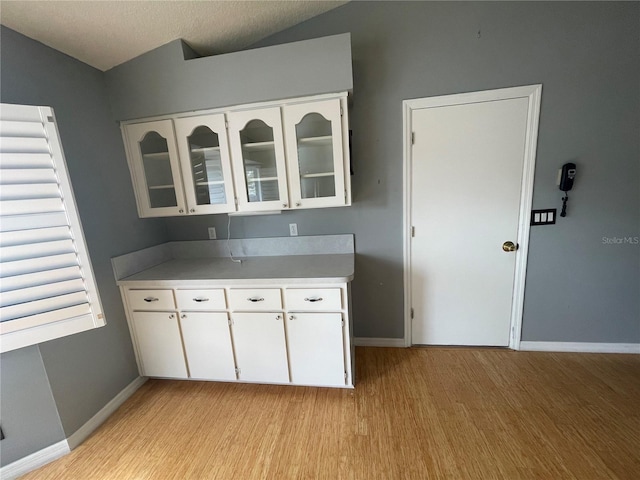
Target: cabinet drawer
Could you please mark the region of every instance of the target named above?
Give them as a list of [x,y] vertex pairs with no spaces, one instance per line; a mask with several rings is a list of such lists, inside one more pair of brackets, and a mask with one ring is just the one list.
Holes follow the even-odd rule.
[[337,288],[323,288],[319,289],[287,289],[285,294],[286,302],[287,311],[332,311],[341,310],[342,306],[341,297],[341,289]]
[[194,290],[191,289],[187,290],[175,290],[176,299],[178,310],[226,310],[226,305],[225,298],[223,289],[208,289]]
[[282,309],[281,296],[280,289],[231,289],[229,292],[229,301],[231,310],[244,311],[259,311],[278,310]]
[[172,290],[129,290],[127,294],[130,306],[134,310],[174,310],[175,307]]

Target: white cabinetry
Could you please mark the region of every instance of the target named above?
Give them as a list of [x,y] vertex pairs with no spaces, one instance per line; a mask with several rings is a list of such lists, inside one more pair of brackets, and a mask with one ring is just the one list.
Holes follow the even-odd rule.
[[347,205],[350,195],[345,186],[345,180],[349,174],[344,159],[348,154],[344,148],[343,132],[347,128],[343,121],[341,101],[337,99],[284,106],[283,111],[291,202],[293,208],[315,208]]
[[280,109],[274,108],[228,113],[230,147],[232,153],[238,210],[243,211],[281,210],[289,207],[284,147]]
[[330,207],[351,205],[346,94],[337,94],[229,108],[224,110],[210,110],[122,123],[122,128],[140,217],[188,215]]
[[342,288],[290,288],[285,290],[285,302],[288,314],[286,323],[292,383],[314,385],[318,384],[336,386],[344,385],[347,372],[345,368],[349,354],[345,348],[348,335],[344,328],[342,293]]
[[184,378],[188,377],[181,340],[181,336],[176,313],[160,312],[132,312],[132,321],[137,345],[138,357],[140,364],[141,374],[154,377]]
[[289,378],[283,317],[282,313],[250,312],[252,313],[235,313],[231,315],[239,379],[245,381],[275,383],[289,383]]
[[141,375],[159,377],[228,381],[237,381],[341,387],[353,386],[352,370],[353,366],[349,314],[348,287],[346,283],[304,287],[282,285],[272,288],[247,286],[206,288],[181,284],[170,287],[165,283],[156,287],[152,285],[121,287]]
[[155,121],[125,125],[124,130],[125,142],[134,189],[140,217],[171,216],[184,214],[186,210],[183,189],[183,184],[180,171],[180,162],[177,150],[172,120]]
[[179,118],[175,119],[175,129],[188,211],[189,214],[210,214],[231,212],[235,210],[235,205],[231,165],[227,140],[225,119],[223,114],[213,114],[200,116]]
[[180,322],[184,343],[184,348],[189,368],[190,378],[211,380],[232,381],[236,380],[236,373],[232,345],[229,328],[229,320],[226,312],[189,312],[180,314]]
[[287,317],[287,329],[291,370],[291,381],[296,384],[338,386],[343,386],[345,382],[345,370],[343,336],[343,322],[341,313],[289,313]]

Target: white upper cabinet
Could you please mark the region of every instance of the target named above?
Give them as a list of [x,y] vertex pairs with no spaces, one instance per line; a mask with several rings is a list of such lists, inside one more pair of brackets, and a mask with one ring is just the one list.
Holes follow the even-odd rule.
[[262,104],[168,116],[164,119],[122,124],[140,217],[210,214],[236,212],[254,212],[344,206],[351,205],[350,170],[346,93]]
[[279,210],[289,208],[284,148],[280,109],[279,107],[228,113],[230,147],[233,161],[235,184],[239,211],[258,211]]
[[167,216],[183,215],[186,209],[178,156],[173,128],[171,119],[150,122],[129,124],[124,127],[125,139],[139,213],[140,217]]
[[346,124],[343,129],[341,99],[337,99],[283,106],[283,113],[289,183],[292,208],[312,208],[350,205],[350,193],[345,187],[345,179],[349,174],[349,162],[344,159],[349,157],[343,146],[348,143],[345,135],[347,131]]
[[235,212],[235,205],[231,166],[224,115],[219,114],[194,117],[176,118],[175,123],[176,134],[188,211],[189,214],[209,214]]

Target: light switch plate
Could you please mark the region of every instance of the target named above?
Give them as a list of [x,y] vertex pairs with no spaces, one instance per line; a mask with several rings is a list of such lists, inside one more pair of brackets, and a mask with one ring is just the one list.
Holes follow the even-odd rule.
[[291,223],[290,225],[289,223],[290,235],[291,236],[298,236],[298,231],[297,224],[295,223]]
[[209,239],[210,239],[214,240],[217,239],[216,231],[215,227],[208,227],[208,233]]
[[545,209],[541,210],[532,210],[531,215],[531,219],[530,226],[547,225],[551,225],[556,223],[557,209]]

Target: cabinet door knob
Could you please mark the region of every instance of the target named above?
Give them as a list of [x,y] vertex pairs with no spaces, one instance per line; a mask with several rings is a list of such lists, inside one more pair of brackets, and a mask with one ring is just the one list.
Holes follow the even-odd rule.
[[284,203],[282,204],[283,208],[287,208],[288,206],[288,204]]
[[192,208],[191,210],[190,208],[190,213],[195,213],[196,210]]
[[301,202],[296,202],[296,207],[300,207],[301,206]]
[[184,209],[179,209],[179,213],[184,213]]
[[182,314],[181,317],[181,318],[185,319],[183,318],[187,318],[187,315],[186,314]]
[[276,318],[277,321],[281,320],[281,316],[279,315],[277,315]]
[[289,316],[289,320],[291,320],[291,321],[295,319],[295,316],[291,315]]
[[170,314],[169,317],[171,319],[175,318],[175,315],[174,314]]

